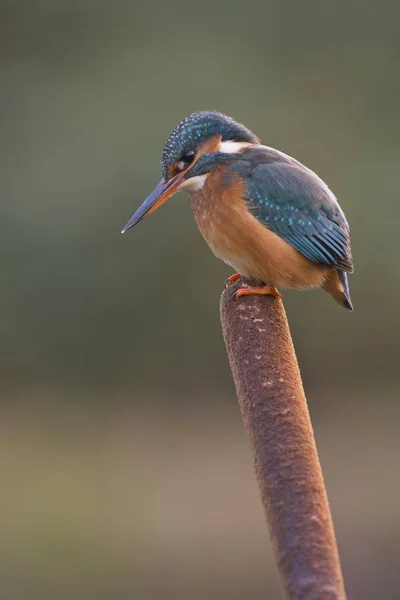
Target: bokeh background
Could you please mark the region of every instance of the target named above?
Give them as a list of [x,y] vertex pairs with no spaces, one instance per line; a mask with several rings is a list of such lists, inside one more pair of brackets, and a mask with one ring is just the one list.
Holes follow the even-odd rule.
[[197,231],[186,196],[177,196],[153,217],[123,237],[118,232],[160,177],[159,160],[162,145],[176,123],[194,110],[214,108],[230,114],[257,132],[264,142],[299,158],[324,178],[337,195],[350,221],[356,270],[350,280],[355,313],[345,312],[324,293],[285,293],[284,297],[304,380],[335,523],[349,600],[392,600],[400,598],[399,339],[399,199],[400,3],[388,0],[304,1],[141,2],[93,0],[0,1],[1,176],[0,445],[1,467],[0,522],[0,597],[5,600],[259,599],[279,597],[270,545],[220,331],[218,300],[229,269],[213,257]]

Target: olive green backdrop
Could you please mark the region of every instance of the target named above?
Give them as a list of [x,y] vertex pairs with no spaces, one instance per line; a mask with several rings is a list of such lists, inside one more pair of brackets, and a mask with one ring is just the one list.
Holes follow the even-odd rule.
[[160,177],[159,157],[165,139],[178,121],[196,109],[219,109],[251,127],[264,142],[298,158],[324,178],[338,197],[350,221],[356,273],[349,279],[356,312],[347,313],[321,292],[283,294],[302,370],[336,526],[349,600],[387,600],[400,598],[398,562],[400,540],[399,339],[400,247],[399,243],[400,5],[394,1],[257,1],[147,2],[71,0],[0,1],[1,177],[0,295],[1,408],[0,594],[5,600],[200,599],[279,598],[269,543],[221,336],[218,304],[223,281],[232,272],[212,255],[195,227],[186,195],[175,196],[155,215],[123,237],[118,232]]

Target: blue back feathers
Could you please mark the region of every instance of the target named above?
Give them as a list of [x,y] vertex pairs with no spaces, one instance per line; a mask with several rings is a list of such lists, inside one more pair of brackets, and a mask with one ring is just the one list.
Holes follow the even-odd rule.
[[288,242],[311,261],[352,273],[353,269],[348,223],[334,195],[323,181],[316,174],[294,159],[276,150],[262,146],[257,146],[242,153],[240,158],[230,164],[228,169],[244,178],[247,202],[250,210],[259,221]]

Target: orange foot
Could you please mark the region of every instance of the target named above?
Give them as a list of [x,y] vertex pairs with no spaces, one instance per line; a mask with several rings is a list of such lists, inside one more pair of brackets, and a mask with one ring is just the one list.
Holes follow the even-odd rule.
[[281,296],[278,290],[274,286],[270,285],[266,285],[261,287],[254,286],[250,286],[246,288],[240,288],[235,295],[237,299],[242,296],[253,295],[271,295],[278,299],[281,299]]
[[237,281],[240,277],[240,274],[238,273],[234,273],[236,274],[233,274],[227,278],[226,283],[225,281],[226,286],[230,285]]

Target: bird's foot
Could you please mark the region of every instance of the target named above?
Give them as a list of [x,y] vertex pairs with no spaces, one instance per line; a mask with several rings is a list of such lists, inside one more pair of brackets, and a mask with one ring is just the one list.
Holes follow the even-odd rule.
[[235,282],[240,278],[240,274],[239,273],[235,273],[228,277],[225,282],[225,286],[227,287]]
[[278,299],[281,299],[281,296],[278,290],[272,285],[265,285],[263,286],[250,286],[245,288],[241,288],[236,292],[235,297],[238,298],[242,296],[253,295],[271,295]]

